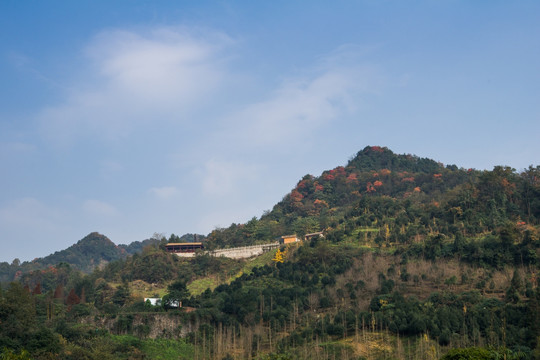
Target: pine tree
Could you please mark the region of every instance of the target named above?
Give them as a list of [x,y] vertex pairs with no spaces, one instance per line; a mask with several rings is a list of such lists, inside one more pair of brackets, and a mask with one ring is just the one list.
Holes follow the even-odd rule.
[[71,289],[66,300],[66,304],[68,305],[68,311],[70,311],[73,305],[79,304],[80,303],[80,299],[76,294],[74,289]]
[[59,284],[56,288],[54,294],[54,299],[63,299],[64,293],[63,285]]
[[32,295],[37,295],[42,294],[41,283],[37,283],[33,291],[32,290]]

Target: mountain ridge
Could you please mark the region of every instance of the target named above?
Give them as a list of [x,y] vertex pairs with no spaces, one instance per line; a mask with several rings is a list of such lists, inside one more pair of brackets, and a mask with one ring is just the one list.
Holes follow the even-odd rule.
[[62,250],[55,251],[55,252],[43,257],[19,263],[15,260],[11,265],[6,262],[0,263],[0,281],[5,282],[13,280],[22,273],[26,273],[37,270],[42,270],[52,266],[62,263],[68,264],[85,273],[89,273],[97,267],[102,266],[112,261],[118,260],[139,252],[146,246],[158,244],[160,240],[154,239],[148,239],[141,241],[135,241],[127,245],[121,244],[117,245],[106,236],[96,232],[92,232],[87,235],[72,245]]
[[[378,146],[367,146],[348,161],[346,165],[323,171],[319,176],[305,175],[287,195],[268,212],[243,224],[231,224],[229,228],[211,232],[207,238],[200,235],[186,234],[181,237],[171,235],[171,241],[192,241],[196,238],[205,240],[207,248],[243,246],[264,242],[287,233],[303,234],[326,229],[339,234],[339,222],[354,212],[352,207],[387,198],[399,202],[408,198],[424,207],[437,205],[435,210],[440,211],[442,206],[449,205],[447,211],[453,211],[452,217],[463,217],[471,215],[472,209],[465,208],[459,199],[441,199],[443,194],[450,192],[456,193],[467,190],[483,193],[474,187],[478,184],[490,185],[491,177],[498,178],[497,190],[506,195],[514,182],[526,178],[515,174],[510,167],[495,167],[493,172],[459,168],[455,165],[446,165],[431,159],[408,154],[396,154],[386,147]],[[90,272],[97,266],[141,252],[145,246],[158,244],[160,240],[154,239],[133,242],[128,245],[117,245],[104,235],[93,232],[66,249],[54,252],[48,256],[19,264],[0,263],[0,281],[11,281],[18,271],[26,272],[41,269],[64,262],[74,266],[83,272]],[[525,206],[536,218],[540,217],[540,201],[536,200],[537,188],[530,186],[531,200]],[[529,177],[540,171],[530,166]],[[508,203],[507,198],[499,201],[501,206]],[[490,193],[496,190],[487,188]]]
[[[124,344],[126,333],[135,340],[118,352],[129,354],[144,350],[144,339],[154,330],[149,318],[161,312],[163,318],[180,316],[185,326],[198,325],[185,338],[193,348],[217,358],[248,358],[266,354],[260,359],[291,358],[437,358],[455,347],[478,346],[497,349],[509,359],[532,358],[533,352],[539,354],[540,289],[537,276],[540,265],[540,167],[532,167],[520,173],[511,168],[499,166],[490,171],[464,169],[409,155],[397,155],[386,148],[369,146],[362,150],[344,166],[324,171],[318,176],[306,175],[269,211],[242,224],[231,224],[228,228],[216,229],[205,239],[193,234],[161,240],[159,246],[146,246],[142,252],[110,262],[86,275],[64,264],[23,275],[7,288],[4,305],[17,296],[36,308],[49,332],[61,334],[69,342],[54,351],[68,353],[76,347],[81,354],[87,351],[87,343],[99,346],[105,335],[114,334],[116,344]],[[295,233],[299,236],[324,229],[324,236],[284,245],[278,250],[247,260],[235,260],[201,254],[188,259],[165,251],[164,242],[202,239],[206,248],[231,247],[267,242],[279,235]],[[100,244],[104,247],[100,257],[122,251],[101,234],[93,233],[74,246],[77,251]],[[381,354],[379,345],[364,352],[359,350],[366,339],[383,335],[379,344],[389,348]],[[177,323],[158,330],[163,337],[179,337]],[[154,307],[142,300],[146,297],[163,297],[165,305]],[[182,302],[185,309],[169,309],[170,300]],[[20,330],[15,338],[23,345],[28,336]],[[51,303],[57,309],[55,322],[51,318]],[[77,333],[83,323],[90,331]],[[136,312],[144,322],[140,323],[132,317]],[[110,319],[109,326],[99,320]]]

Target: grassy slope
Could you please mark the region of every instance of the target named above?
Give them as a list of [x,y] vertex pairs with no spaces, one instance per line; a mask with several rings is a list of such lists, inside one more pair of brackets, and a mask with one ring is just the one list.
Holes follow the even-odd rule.
[[[274,250],[246,260],[239,260],[239,262],[243,262],[241,269],[239,271],[235,271],[232,275],[223,280],[216,274],[212,274],[208,276],[196,279],[187,285],[188,289],[192,295],[198,295],[202,293],[207,289],[214,290],[219,284],[226,283],[228,284],[245,273],[250,273],[253,268],[263,266],[272,263],[272,258],[274,257],[276,250]],[[226,273],[230,273],[232,271],[226,271]],[[234,270],[233,268],[228,270]]]

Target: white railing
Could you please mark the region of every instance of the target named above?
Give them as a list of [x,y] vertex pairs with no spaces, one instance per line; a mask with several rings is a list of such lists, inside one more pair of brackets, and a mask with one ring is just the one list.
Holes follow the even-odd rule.
[[[204,251],[202,253],[217,257],[221,256],[233,258],[244,258],[254,256],[271,250],[280,247],[279,241],[274,243],[270,243],[240,247],[219,249]],[[181,257],[191,257],[196,256],[196,252],[177,252],[175,254]],[[241,253],[243,252],[248,254],[235,255],[231,255],[227,256],[229,254]]]
[[275,247],[279,247],[279,242],[275,242],[277,243],[264,244],[248,246],[231,248],[218,249],[214,250],[208,251],[208,253],[229,252],[236,251],[240,251],[253,249],[257,249],[259,248],[263,250],[266,248],[271,249]]

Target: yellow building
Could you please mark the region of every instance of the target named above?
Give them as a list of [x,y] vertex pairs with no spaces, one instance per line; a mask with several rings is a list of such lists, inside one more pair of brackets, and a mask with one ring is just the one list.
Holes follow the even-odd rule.
[[281,237],[280,242],[282,244],[288,244],[300,241],[296,236],[297,235],[287,235]]

